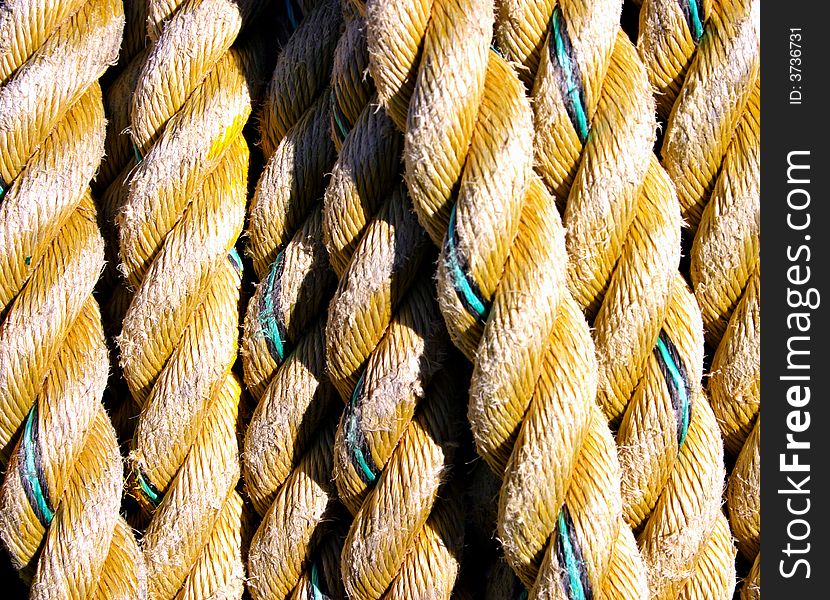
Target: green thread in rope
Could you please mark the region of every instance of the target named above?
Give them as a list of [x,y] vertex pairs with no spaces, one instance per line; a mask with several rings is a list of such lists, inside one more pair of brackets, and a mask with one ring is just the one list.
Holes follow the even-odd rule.
[[688,4],[693,37],[696,43],[699,42],[703,34],[703,25],[701,21],[697,0],[688,0]]
[[526,589],[522,589],[522,590],[517,597],[517,600],[527,600],[528,596],[528,590]]
[[23,456],[20,466],[20,473],[25,484],[24,489],[30,493],[26,493],[31,504],[34,499],[34,506],[39,520],[45,526],[49,524],[54,517],[54,513],[46,496],[47,492],[41,482],[41,470],[39,464],[39,451],[37,445],[37,429],[38,407],[35,403],[28,413],[24,429],[21,448]]
[[687,436],[690,418],[690,404],[685,381],[673,359],[672,355],[661,335],[657,341],[657,349],[673,381],[678,392],[680,403],[679,446],[682,446]]
[[158,506],[162,499],[161,495],[151,483],[147,481],[143,473],[139,469],[136,472],[136,478],[142,491],[148,499],[154,506]]
[[582,101],[579,87],[574,76],[573,67],[570,56],[565,47],[565,38],[564,23],[561,14],[561,10],[558,6],[554,11],[552,17],[552,24],[557,60],[562,69],[565,79],[567,94],[573,109],[576,128],[581,142],[585,144],[588,134],[588,119]]
[[571,600],[586,600],[586,597],[579,571],[579,566],[571,541],[565,517],[563,507],[558,516],[557,523],[557,527],[562,546],[568,575]]
[[349,132],[349,129],[345,127],[340,118],[339,114],[339,110],[336,99],[333,94],[331,97],[331,103],[332,107],[331,111],[339,134],[341,139],[345,139]]
[[137,147],[133,141],[131,139],[131,144],[137,164],[142,162],[143,158]]
[[278,282],[283,263],[283,255],[281,252],[272,264],[269,272],[265,290],[263,290],[262,301],[262,309],[259,315],[260,326],[272,353],[279,362],[282,362],[284,358],[284,345],[277,317],[277,310],[274,304],[273,292]]
[[351,398],[350,403],[350,408],[346,425],[346,437],[347,445],[353,450],[353,456],[364,476],[367,483],[371,484],[375,482],[378,477],[366,459],[358,439],[359,427],[356,410],[358,398],[363,391],[365,371],[359,379]]
[[323,600],[323,594],[320,588],[319,575],[317,566],[316,562],[312,562],[310,569],[310,580],[312,596],[313,600]]
[[453,205],[450,216],[447,238],[447,245],[448,265],[453,281],[453,285],[456,291],[460,296],[465,306],[475,317],[481,321],[487,318],[487,307],[473,288],[459,261],[457,245],[455,240],[456,232],[456,205]]
[[5,183],[1,178],[0,180],[0,200],[2,199],[5,194],[7,187],[6,189]]
[[287,12],[287,16],[291,25],[292,30],[296,30],[298,26],[298,22],[294,13],[294,12],[291,0],[285,0],[285,4]]

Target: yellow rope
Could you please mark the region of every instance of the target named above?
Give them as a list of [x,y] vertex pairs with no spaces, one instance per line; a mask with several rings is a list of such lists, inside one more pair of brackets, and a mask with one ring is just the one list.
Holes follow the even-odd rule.
[[124,24],[123,8],[119,1],[92,0],[69,2],[5,2],[0,8],[0,108],[4,115],[0,128],[0,274],[0,312],[3,321],[0,336],[0,450],[5,473],[0,499],[0,535],[23,579],[30,584],[32,598],[72,598],[141,597],[146,589],[144,563],[132,532],[119,514],[122,485],[122,464],[115,432],[101,402],[108,373],[108,360],[100,313],[91,293],[103,266],[103,246],[89,187],[103,153],[105,124],[99,78],[116,56]]
[[[468,411],[479,452],[504,480],[500,497],[498,533],[509,562],[534,597],[569,597],[578,585],[614,597],[643,597],[646,589],[644,569],[630,529],[622,523],[622,501],[612,490],[619,490],[620,471],[611,434],[594,403],[597,369],[587,324],[566,289],[564,234],[552,198],[531,174],[533,136],[530,111],[521,84],[505,61],[489,48],[493,6],[485,2],[436,2],[431,6],[413,2],[367,4],[371,69],[384,107],[406,133],[407,180],[420,219],[436,243],[443,243],[438,275],[440,305],[454,341],[475,363]],[[583,560],[570,560],[563,546],[580,546]]]
[[125,197],[118,210],[120,268],[127,284],[135,289],[118,339],[124,378],[141,412],[137,419],[129,458],[130,490],[151,517],[142,540],[151,598],[193,597],[241,597],[243,592],[242,531],[242,499],[236,489],[240,474],[237,426],[241,388],[231,369],[237,354],[241,265],[233,247],[243,227],[247,192],[248,148],[242,134],[261,75],[257,37],[231,47],[244,25],[258,10],[259,2],[222,0],[167,2],[151,0],[147,5],[146,30],[150,40],[131,100],[130,137],[139,161],[127,179]]
[[[104,108],[107,121],[107,131],[104,148],[105,154],[92,187],[98,210],[98,220],[105,243],[105,267],[96,291],[101,304],[106,336],[110,342],[120,334],[122,324],[132,293],[119,276],[118,234],[115,218],[126,196],[126,181],[136,164],[136,155],[133,149],[129,133],[131,97],[146,56],[145,46],[147,2],[127,2],[125,6],[125,30],[118,62],[107,71],[107,82],[102,82],[104,95]],[[129,392],[120,369],[117,350],[115,343],[109,343],[112,368],[105,395],[105,402],[112,410],[111,417],[120,439],[124,442],[131,440],[139,408]],[[137,516],[131,511],[130,517]]]
[[329,128],[329,75],[342,23],[341,11],[335,0],[320,0],[305,7],[306,13],[293,15],[299,22],[280,54],[265,98],[260,121],[261,143],[267,161],[249,209],[248,247],[260,282],[248,305],[242,347],[246,384],[258,403],[246,433],[243,457],[246,490],[262,520],[252,540],[248,558],[248,588],[254,599],[267,598],[338,596],[340,528],[336,522],[336,494],[332,479],[332,449],[338,414],[342,409],[326,373],[324,344],[325,310],[336,283],[322,240],[322,193],[336,155]]
[[[324,198],[323,231],[331,265],[339,275],[339,285],[330,305],[326,336],[326,352],[331,379],[347,406],[335,436],[334,475],[339,497],[355,517],[343,549],[341,567],[345,591],[352,598],[450,597],[457,575],[462,539],[460,507],[454,485],[444,485],[457,442],[458,392],[447,369],[446,334],[434,298],[428,242],[412,211],[399,172],[402,142],[391,121],[368,100],[373,95],[371,82],[358,73],[366,62],[363,19],[352,15],[334,64],[332,116],[337,118],[333,130],[341,148]],[[362,46],[362,52],[348,51]]]
[[[502,556],[489,574],[485,597],[731,598],[735,585],[734,536],[751,565],[741,599],[760,597],[760,300],[759,213],[760,101],[758,0],[643,0],[636,47],[619,28],[621,0],[291,0],[266,13],[291,33],[280,49],[257,122],[265,165],[247,214],[247,249],[259,282],[245,314],[241,353],[245,384],[257,404],[241,447],[242,389],[233,369],[238,349],[242,263],[234,247],[246,221],[249,151],[243,131],[256,103],[274,27],[246,28],[260,18],[261,0],[33,0],[8,0],[0,6],[0,294],[0,459],[6,471],[0,492],[0,536],[34,597],[242,597],[246,583],[252,598],[424,598],[475,597],[469,574],[457,586],[466,521],[495,530]],[[497,478],[498,502],[485,514],[464,518],[461,484],[455,475],[463,382],[469,381],[468,415],[477,451]],[[107,334],[117,334],[121,379],[131,401],[119,403],[111,421],[103,406],[109,363],[101,314],[91,292],[104,269],[100,294]],[[141,548],[119,510],[124,475],[114,427],[130,441],[128,491],[140,505]],[[691,291],[678,271],[683,223],[691,228]],[[261,518],[248,548],[241,475],[252,506]],[[704,339],[714,351],[707,389],[702,388]],[[655,157],[656,114],[667,122],[662,147]],[[735,465],[724,492],[723,442]],[[449,340],[474,364],[469,375]]]
[[741,588],[741,600],[760,600],[760,551],[756,556],[750,571]]
[[691,593],[689,578],[709,548],[723,550],[722,555],[705,563],[719,570],[709,575],[708,597],[731,597],[735,558],[730,547],[709,543],[718,521],[724,462],[715,418],[701,390],[702,341],[699,311],[676,270],[679,258],[679,215],[674,186],[651,154],[655,128],[653,103],[645,69],[619,26],[619,1],[561,2],[542,15],[530,2],[506,2],[497,21],[497,39],[510,56],[527,69],[534,99],[536,167],[548,185],[565,203],[564,215],[570,264],[570,286],[592,320],[600,367],[599,398],[610,421],[620,424],[617,439],[623,473],[623,498],[627,519],[639,532],[639,544],[649,568],[649,588],[653,597],[674,597]]
[[659,93],[661,109],[668,122],[661,152],[663,163],[676,183],[683,214],[694,235],[691,253],[691,276],[696,298],[701,308],[707,341],[715,350],[708,388],[727,451],[737,457],[726,495],[731,526],[742,554],[751,561],[758,554],[760,542],[760,209],[760,81],[759,2],[752,0],[703,1],[697,20],[686,19],[679,3],[650,0],[643,3],[638,47],[649,68],[649,77]]

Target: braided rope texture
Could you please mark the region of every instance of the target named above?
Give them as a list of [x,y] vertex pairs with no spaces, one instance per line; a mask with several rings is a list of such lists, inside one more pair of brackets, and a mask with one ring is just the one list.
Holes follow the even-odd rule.
[[104,152],[105,123],[102,93],[98,80],[117,55],[124,25],[123,5],[117,0],[29,2],[12,1],[0,5],[0,109],[4,116],[0,125],[0,265],[2,297],[0,340],[0,455],[5,475],[0,493],[0,535],[33,598],[131,598],[145,596],[147,584],[143,558],[132,532],[119,514],[122,486],[122,463],[115,431],[101,402],[109,365],[100,311],[91,294],[104,265],[104,247],[89,186]]
[[[139,73],[145,59],[144,42],[146,35],[146,2],[127,2],[125,6],[125,28],[118,63],[110,68],[102,82],[105,114],[108,122],[104,157],[93,185],[93,194],[99,209],[98,220],[105,242],[105,268],[96,290],[101,305],[106,335],[109,343],[112,369],[105,394],[105,403],[111,411],[112,420],[120,439],[126,442],[132,438],[139,409],[132,397],[121,372],[117,345],[114,341],[121,332],[121,328],[132,294],[131,289],[119,275],[118,234],[115,222],[116,215],[126,196],[125,182],[136,165],[136,157],[129,134],[130,100]],[[127,516],[134,522],[135,512],[129,511]]]
[[348,520],[343,520],[332,481],[333,438],[342,406],[326,373],[325,351],[326,308],[337,282],[323,242],[322,197],[336,154],[330,131],[330,72],[343,26],[340,7],[335,0],[319,0],[294,8],[290,20],[294,31],[281,50],[264,99],[259,122],[262,149],[267,162],[250,205],[247,249],[259,282],[246,312],[242,350],[246,385],[258,403],[244,438],[244,472],[247,493],[262,520],[251,542],[248,561],[248,588],[253,598],[344,598],[339,572],[339,556]]
[[[143,0],[6,0],[0,7],[0,377],[1,538],[32,597],[380,599],[465,598],[732,599],[739,553],[743,555],[741,599],[760,598],[760,141],[759,0],[642,0],[638,24],[621,25],[620,0]],[[140,543],[119,511],[126,491],[130,524],[142,530]]]
[[330,304],[324,342],[330,378],[346,406],[335,434],[333,472],[339,497],[354,518],[343,546],[341,567],[344,589],[350,598],[449,598],[456,582],[463,540],[459,488],[453,477],[461,403],[462,374],[448,348],[445,330],[435,299],[434,266],[427,236],[416,220],[400,173],[402,138],[384,112],[377,107],[373,82],[366,74],[366,24],[358,9],[344,8],[347,24],[335,54],[332,76],[332,133],[339,151],[323,200],[323,239],[339,283]]
[[[580,223],[561,228],[553,199],[531,169],[545,157],[521,80],[490,45],[494,7],[484,2],[434,3],[431,14],[418,3],[368,3],[370,63],[385,108],[406,135],[406,178],[420,219],[442,250],[437,278],[441,308],[454,342],[475,362],[468,413],[479,452],[504,481],[500,494],[498,532],[506,558],[532,597],[576,597],[596,593],[616,597],[676,596],[692,567],[691,560],[715,525],[722,477],[715,423],[704,407],[692,425],[694,445],[707,444],[700,492],[706,504],[693,495],[688,498],[690,516],[673,514],[675,489],[684,489],[686,481],[676,481],[661,495],[680,442],[669,436],[654,459],[632,464],[634,455],[618,452],[594,401],[597,394],[609,420],[618,423],[631,396],[643,410],[653,406],[651,395],[672,406],[653,351],[666,310],[647,304],[652,296],[669,300],[679,249],[679,216],[666,184],[662,207],[644,203],[638,237],[652,237],[659,251],[640,273],[637,248],[626,248],[608,197],[595,200],[593,214],[604,219],[610,240],[589,239],[591,223],[580,226],[587,248],[577,253],[573,241]],[[573,281],[584,281],[606,292],[600,276],[610,277],[614,264],[623,269],[620,278],[664,273],[663,289],[643,289],[641,312],[633,311],[613,288],[606,293],[618,306],[599,308],[602,298],[592,298]],[[618,121],[644,138],[641,151],[601,176],[636,182],[636,163],[649,165],[654,125],[644,68],[639,68],[644,116],[628,114]],[[538,3],[500,4],[495,26],[501,49],[509,49],[510,12],[521,23],[521,11],[534,12]],[[593,2],[584,10],[611,33],[608,55],[616,38],[618,15],[613,6]],[[545,124],[548,134],[577,138],[570,158],[578,162],[583,148],[570,120]],[[638,67],[633,47],[620,40],[619,78]],[[671,321],[674,337],[691,336],[696,329],[685,312]],[[540,30],[515,34],[538,34],[540,47],[559,18],[550,12],[540,18]],[[655,430],[650,422],[643,429],[623,424],[618,441],[632,447],[636,433]],[[630,321],[621,343],[611,337],[621,323],[605,324],[605,313]],[[614,248],[627,259],[596,257],[591,264],[588,247]],[[633,326],[655,311],[660,317],[643,337]],[[666,532],[681,530],[681,536],[678,557],[670,555]],[[598,363],[580,305],[594,321]],[[643,491],[646,514],[636,518],[632,494]],[[643,470],[662,469],[645,482],[631,481]],[[419,22],[396,23],[398,14],[419,15]],[[630,363],[640,363],[639,373],[617,373]],[[615,407],[608,407],[610,392],[621,385]],[[690,296],[678,293],[685,309],[695,308]],[[684,465],[683,477],[691,483],[694,464]],[[670,424],[657,424],[660,430],[678,432],[678,422]],[[631,527],[642,529],[639,554]],[[694,522],[696,511],[706,515],[705,528]],[[538,133],[541,97],[534,95]],[[686,362],[701,364],[700,348]],[[639,339],[652,337],[650,346],[637,348]],[[566,245],[573,259],[567,272]],[[589,267],[606,273],[574,272]],[[550,186],[561,198],[562,186]],[[652,378],[640,377],[649,366]],[[611,490],[623,489],[616,501]],[[700,420],[709,428],[699,434]],[[637,197],[629,190],[628,203]]]
[[599,401],[610,421],[618,427],[617,442],[623,473],[623,499],[627,521],[638,531],[638,542],[648,567],[651,597],[697,597],[730,598],[734,587],[734,554],[719,503],[724,474],[723,453],[715,416],[701,388],[703,347],[701,313],[677,270],[680,254],[680,208],[672,180],[653,157],[655,111],[646,69],[633,46],[619,28],[619,2],[561,3],[541,22],[525,3],[505,7],[497,37],[511,55],[533,75],[537,168],[552,191],[565,202],[570,287],[592,321],[599,360]]
[[[741,553],[750,562],[757,560],[760,544],[760,212],[760,52],[759,23],[760,1],[701,2],[690,17],[685,4],[648,0],[642,6],[638,48],[649,69],[649,78],[659,92],[661,116],[668,120],[661,150],[662,162],[676,184],[684,218],[693,237],[690,270],[695,296],[701,308],[707,343],[714,349],[708,389],[727,452],[735,459],[726,494],[730,522]],[[757,585],[749,583],[741,590],[745,598],[757,593]]]
[[145,47],[130,98],[129,135],[137,163],[125,179],[123,197],[117,205],[120,270],[130,294],[118,341],[123,375],[139,411],[128,457],[129,490],[149,519],[142,540],[150,598],[197,597],[240,598],[244,591],[243,534],[243,500],[237,489],[241,470],[238,438],[241,386],[232,369],[237,356],[242,264],[234,247],[243,227],[246,206],[249,149],[242,130],[251,113],[262,74],[263,46],[256,35],[239,35],[261,8],[258,1],[211,0],[172,2],[150,0],[146,6]]

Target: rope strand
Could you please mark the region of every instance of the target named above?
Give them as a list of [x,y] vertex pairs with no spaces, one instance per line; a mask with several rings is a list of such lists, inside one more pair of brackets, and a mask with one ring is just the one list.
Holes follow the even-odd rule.
[[0,535],[33,598],[140,597],[147,585],[143,560],[133,534],[119,514],[122,485],[122,464],[115,432],[101,401],[109,365],[99,309],[91,294],[104,264],[103,244],[89,187],[104,150],[105,125],[101,89],[97,81],[116,56],[124,25],[122,3],[94,0],[56,3],[6,2],[0,9],[0,108],[5,116],[0,127],[0,301],[0,384],[0,454],[5,473],[0,496]]
[[267,162],[250,206],[247,253],[251,256],[260,282],[248,306],[242,352],[246,383],[258,403],[245,437],[244,470],[247,491],[262,520],[252,540],[248,562],[249,575],[248,588],[254,598],[296,598],[344,597],[339,588],[339,551],[343,536],[332,478],[332,451],[338,413],[336,394],[326,374],[324,335],[326,324],[325,308],[337,282],[330,268],[323,240],[321,197],[336,154],[330,135],[328,78],[343,18],[335,0],[322,0],[301,10],[291,9],[296,28],[281,51],[266,94],[260,122],[261,143]]
[[258,3],[221,0],[175,3],[149,2],[147,31],[151,41],[132,96],[130,134],[139,162],[128,178],[125,199],[118,212],[120,268],[127,283],[135,289],[118,338],[123,374],[135,402],[141,407],[129,457],[131,491],[150,518],[142,540],[151,598],[170,598],[182,595],[241,597],[243,593],[242,529],[242,500],[236,489],[240,474],[237,426],[241,388],[231,369],[236,359],[239,315],[239,290],[242,267],[234,247],[243,225],[247,194],[248,148],[242,135],[261,77],[259,60],[262,50],[255,36],[232,48],[241,29],[258,9]]
[[663,165],[676,184],[683,214],[692,235],[690,273],[695,295],[702,312],[707,343],[715,349],[708,386],[712,404],[728,452],[737,458],[726,494],[729,518],[741,552],[751,562],[758,553],[760,541],[760,148],[760,62],[759,1],[737,0],[701,3],[701,10],[687,16],[684,4],[647,0],[641,11],[638,49],[649,68],[649,77],[659,93],[661,113],[668,120],[661,152]]
[[[536,165],[551,190],[566,200],[564,218],[571,261],[570,286],[593,322],[600,368],[599,397],[608,419],[619,426],[617,438],[623,475],[623,499],[627,521],[639,530],[639,544],[649,568],[649,587],[653,597],[674,597],[684,588],[717,524],[724,463],[714,416],[701,391],[702,339],[698,332],[701,315],[676,271],[680,248],[678,203],[672,184],[651,154],[655,125],[646,71],[618,24],[619,2],[564,2],[550,13],[550,23],[525,17],[533,12],[520,1],[513,20],[504,21],[497,38],[508,48],[524,35],[535,42],[530,47],[540,49],[537,71],[530,73],[535,112]],[[732,580],[712,575],[709,597],[730,597]],[[724,569],[735,569],[731,550],[714,562]],[[515,57],[533,67],[533,52]],[[726,588],[713,585],[726,580]]]
[[500,494],[498,532],[506,557],[532,596],[576,598],[608,590],[620,597],[642,597],[645,592],[645,573],[630,530],[622,522],[622,501],[612,492],[619,489],[620,472],[611,436],[594,403],[597,369],[587,325],[566,289],[565,236],[552,198],[531,172],[533,135],[530,109],[520,82],[506,62],[490,46],[493,7],[486,2],[436,3],[431,6],[402,1],[395,3],[368,2],[370,69],[378,85],[381,102],[398,127],[406,132],[405,159],[408,185],[420,221],[442,249],[438,272],[439,301],[453,341],[475,363],[468,410],[478,451],[504,481]]
[[365,25],[360,17],[354,17],[342,39],[342,58],[350,47],[363,47],[350,61],[335,60],[332,114],[339,116],[331,131],[341,148],[324,200],[323,229],[330,262],[341,279],[330,306],[326,335],[326,349],[330,377],[347,406],[335,436],[334,477],[340,498],[355,517],[343,548],[341,567],[345,590],[353,598],[450,597],[457,575],[463,534],[459,504],[447,475],[455,456],[458,393],[447,372],[446,339],[434,297],[426,236],[412,213],[399,173],[401,139],[390,120],[370,100],[356,117],[358,105],[373,96],[371,81],[353,76],[368,62],[361,40]]

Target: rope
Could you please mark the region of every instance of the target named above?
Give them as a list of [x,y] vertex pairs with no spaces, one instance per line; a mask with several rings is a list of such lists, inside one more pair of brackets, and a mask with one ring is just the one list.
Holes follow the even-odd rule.
[[[532,117],[520,83],[507,63],[490,48],[492,7],[485,2],[435,3],[430,10],[419,3],[368,3],[370,67],[385,108],[406,135],[407,182],[419,217],[435,243],[443,245],[438,274],[439,300],[453,341],[475,362],[468,412],[479,453],[504,480],[500,497],[498,531],[507,559],[533,597],[586,597],[597,592],[616,597],[641,597],[645,592],[645,572],[630,529],[622,523],[622,500],[608,491],[619,489],[620,472],[612,437],[594,402],[597,369],[588,327],[565,287],[567,261],[563,231],[552,199],[532,173]],[[398,16],[403,14],[418,16],[404,23]]]
[[[619,29],[619,6],[612,3],[569,3],[541,14],[534,3],[501,3],[495,36],[509,57],[528,70],[526,80],[533,80],[535,119],[534,162],[543,179],[559,198],[565,198],[566,245],[571,258],[567,277],[576,300],[593,322],[599,362],[598,398],[609,420],[620,425],[623,508],[630,526],[640,529],[639,543],[648,567],[650,593],[656,597],[675,597],[682,589],[716,524],[723,471],[722,457],[714,418],[698,387],[703,342],[694,338],[695,304],[676,275],[679,246],[679,217],[670,181],[651,156],[654,131],[653,106],[644,68]],[[419,67],[407,58],[417,56],[419,38],[428,21],[407,24],[406,35],[396,28],[392,12],[370,4],[370,57],[384,103],[400,127],[407,126],[407,177],[420,217],[437,243],[450,226],[439,275],[442,309],[455,340],[472,356],[484,316],[494,323],[499,296],[488,306],[501,274],[521,204],[517,199],[531,162],[527,158],[522,169],[514,165],[516,157],[531,153],[525,138],[507,128],[521,121],[504,107],[520,93],[503,90],[490,95],[496,108],[477,119],[491,130],[479,133],[465,108],[479,98],[487,105],[489,73],[500,60],[491,52],[485,73],[483,58],[489,36],[486,19],[474,23],[450,43],[441,43],[448,6],[434,5]],[[464,169],[457,195],[457,222],[449,224],[453,195],[462,165]],[[476,72],[473,82],[464,74],[436,84],[442,73]],[[478,51],[461,52],[478,31]],[[488,147],[488,140],[497,140],[501,156]],[[505,372],[478,366],[476,373]],[[484,200],[468,204],[466,193]],[[729,569],[731,555],[718,563]],[[726,596],[726,590],[712,590],[716,597]],[[489,313],[477,311],[475,298]],[[495,340],[527,338],[501,335]],[[667,432],[655,441],[652,431]],[[494,384],[482,388],[493,396]],[[455,86],[466,94],[446,92]],[[460,141],[451,147],[439,140]],[[484,175],[484,164],[496,172]],[[412,8],[406,14],[425,14]]]
[[[108,120],[107,135],[105,145],[106,152],[93,188],[101,196],[122,173],[124,167],[136,157],[129,134],[131,97],[142,67],[146,59],[145,41],[147,34],[146,26],[148,2],[127,2],[125,6],[125,29],[117,64],[108,71],[109,82],[104,89],[105,110]],[[123,188],[123,181],[113,187],[112,192],[120,192]]]
[[760,552],[758,552],[749,573],[744,581],[744,584],[741,588],[741,600],[760,600],[760,568]]
[[108,362],[100,312],[91,294],[103,266],[103,241],[98,230],[89,187],[103,152],[105,123],[99,78],[116,56],[124,24],[123,9],[119,1],[95,0],[57,3],[5,2],[0,8],[0,111],[5,115],[0,126],[0,289],[0,457],[5,473],[0,498],[0,535],[33,598],[139,597],[146,588],[145,566],[130,528],[119,515],[122,481],[122,465],[115,432],[101,401],[108,374]]
[[254,598],[301,598],[344,597],[339,579],[339,548],[345,535],[338,518],[332,475],[332,451],[338,415],[336,393],[327,376],[324,349],[325,309],[336,284],[322,239],[322,194],[336,154],[329,130],[329,74],[343,22],[336,0],[320,0],[299,10],[288,3],[296,27],[280,54],[265,97],[260,123],[261,143],[267,161],[249,209],[248,250],[260,281],[247,309],[242,349],[246,385],[258,403],[244,439],[244,476],[249,497],[262,520],[251,542],[248,560],[248,588]]
[[[131,97],[146,56],[144,47],[146,34],[146,2],[127,2],[125,6],[125,28],[118,64],[111,66],[102,82],[107,129],[104,148],[105,154],[92,188],[98,210],[98,223],[104,238],[105,266],[96,290],[96,296],[101,304],[104,326],[109,348],[112,368],[103,401],[111,412],[111,419],[122,444],[132,439],[139,407],[133,400],[120,369],[117,347],[114,340],[121,332],[121,326],[133,293],[119,276],[118,234],[115,218],[126,197],[126,181],[137,163],[129,132]],[[129,511],[128,518],[136,517],[135,511]]]
[[[653,103],[645,68],[618,25],[619,2],[565,2],[540,18],[529,3],[519,2],[503,6],[497,24],[497,39],[508,55],[528,70],[528,80],[532,80],[535,115],[535,165],[555,196],[566,199],[564,217],[570,262],[569,282],[579,303],[592,320],[600,367],[598,396],[608,419],[619,426],[617,438],[623,475],[623,501],[628,522],[639,531],[638,542],[649,569],[649,587],[653,598],[690,594],[690,579],[697,565],[710,565],[708,597],[730,597],[734,570],[734,553],[727,547],[710,543],[717,524],[723,475],[723,457],[715,418],[700,389],[702,350],[699,311],[677,271],[680,244],[677,199],[669,178],[651,154],[655,130]],[[725,550],[718,559],[700,563],[708,547]]]
[[243,501],[236,489],[240,474],[237,426],[241,387],[231,370],[237,355],[241,264],[234,248],[245,218],[249,153],[241,131],[250,114],[260,70],[257,57],[262,53],[256,36],[232,48],[239,33],[260,7],[256,1],[205,0],[179,3],[153,2],[147,3],[149,47],[131,99],[130,136],[138,162],[129,177],[118,214],[120,269],[128,285],[134,289],[118,340],[123,374],[135,402],[141,407],[128,459],[130,491],[150,518],[142,539],[150,598],[242,596],[244,571],[242,556]]
[[731,526],[741,552],[750,562],[758,555],[760,542],[760,217],[760,62],[759,1],[731,0],[717,3],[703,2],[690,22],[683,3],[644,1],[638,46],[649,68],[650,79],[662,95],[661,107],[668,120],[661,153],[664,166],[676,183],[683,213],[694,237],[691,252],[691,279],[702,313],[707,342],[715,349],[708,388],[727,451],[738,459],[730,477],[726,497]]
[[[334,134],[341,148],[324,198],[323,231],[331,265],[339,276],[339,284],[330,305],[326,334],[326,352],[330,378],[347,406],[337,430],[334,449],[334,477],[340,499],[355,517],[342,551],[341,570],[346,593],[352,598],[449,597],[456,580],[463,534],[457,488],[447,481],[456,446],[457,394],[449,369],[444,328],[437,307],[426,238],[414,215],[399,174],[401,138],[384,112],[374,106],[372,83],[358,73],[366,63],[363,20],[354,16],[341,40],[332,76]],[[348,48],[364,48],[352,54]]]
[[687,599],[711,598],[714,590],[728,590],[731,599],[735,586],[735,576],[734,567],[726,568],[723,562],[723,556],[734,556],[734,542],[726,516],[721,513],[718,516],[715,528],[703,547],[695,566],[695,570],[683,588],[678,598]]

